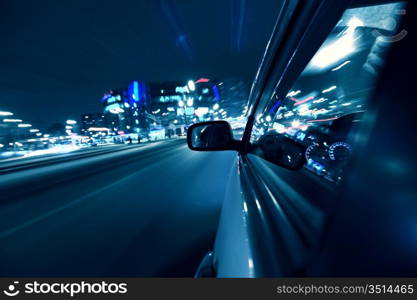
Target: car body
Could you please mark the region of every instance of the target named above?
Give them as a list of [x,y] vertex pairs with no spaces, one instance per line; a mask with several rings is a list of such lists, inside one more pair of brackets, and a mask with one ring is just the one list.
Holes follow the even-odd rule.
[[[230,174],[214,246],[202,261],[195,277],[367,276],[415,276],[417,272],[417,220],[417,163],[415,131],[417,127],[416,108],[405,99],[413,99],[411,74],[415,71],[414,49],[410,31],[413,6],[410,1],[296,1],[284,1],[252,87],[248,102],[247,121],[243,137],[238,140],[230,139],[231,130],[225,121],[215,121],[192,125],[188,130],[188,143],[191,150],[203,151],[236,150],[236,162]],[[224,131],[220,140],[210,145],[196,146],[200,127],[216,126]],[[388,18],[397,25],[389,30],[383,25]]]

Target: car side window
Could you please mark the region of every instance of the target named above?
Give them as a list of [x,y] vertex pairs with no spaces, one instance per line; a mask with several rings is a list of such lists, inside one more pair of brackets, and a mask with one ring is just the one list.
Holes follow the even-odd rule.
[[349,159],[353,150],[355,133],[360,124],[384,63],[386,53],[392,44],[405,35],[398,27],[400,18],[405,12],[405,4],[401,2],[393,3],[348,9],[325,41],[306,67],[284,99],[274,98],[265,109],[263,114],[257,115],[251,139],[252,143],[256,143],[263,137],[267,135],[284,135],[303,145],[305,150],[305,161],[304,170],[325,181],[333,183],[339,182],[343,177],[343,172],[349,165]]

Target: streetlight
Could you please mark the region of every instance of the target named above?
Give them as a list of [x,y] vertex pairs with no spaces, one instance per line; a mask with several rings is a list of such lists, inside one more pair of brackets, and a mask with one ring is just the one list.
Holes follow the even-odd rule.
[[66,124],[70,125],[74,125],[78,123],[74,120],[68,120],[67,119]]
[[217,103],[216,102],[213,106],[213,110],[218,110],[219,108],[219,104]]

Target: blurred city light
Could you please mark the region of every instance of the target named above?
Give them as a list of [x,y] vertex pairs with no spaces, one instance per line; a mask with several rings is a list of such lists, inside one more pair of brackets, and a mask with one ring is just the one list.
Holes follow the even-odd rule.
[[[106,132],[110,131],[110,129],[102,127],[92,127],[88,128],[88,131],[108,131]],[[117,130],[116,127],[115,130]]]
[[193,98],[189,98],[187,101],[187,106],[191,106],[189,107],[193,106],[193,101],[194,103]]
[[0,111],[0,116],[12,116],[13,114],[13,113],[5,111]]
[[194,81],[190,80],[189,80],[187,84],[190,91],[195,91],[195,85]]
[[[206,78],[202,78],[198,79],[195,83],[205,83],[210,81],[210,79]],[[221,82],[219,85],[222,84]]]
[[322,93],[327,93],[336,89],[338,87],[336,86],[332,86],[322,91]]
[[208,107],[198,107],[195,111],[195,115],[199,117],[201,117],[209,112],[209,111]]
[[300,121],[299,120],[295,120],[291,122],[291,126],[294,127],[295,127],[295,128],[300,126]]
[[72,152],[72,151],[80,149],[80,147],[79,146],[71,145],[58,145],[47,149],[45,149],[32,151],[24,155],[24,157],[30,157],[43,155],[50,154],[65,153]]
[[66,124],[70,125],[74,125],[78,123],[74,120],[68,120],[67,119]]
[[287,97],[294,97],[300,93],[302,92],[299,90],[296,91],[290,91],[287,95]]
[[18,124],[18,127],[23,128],[33,127],[32,126],[31,124],[27,124],[23,123],[24,124]]
[[4,119],[3,122],[4,122],[8,123],[6,122],[12,123],[17,122],[15,123],[22,122],[22,120],[20,119]]
[[117,107],[109,110],[111,112],[109,113],[117,114],[125,112],[123,111],[125,110],[119,107]]

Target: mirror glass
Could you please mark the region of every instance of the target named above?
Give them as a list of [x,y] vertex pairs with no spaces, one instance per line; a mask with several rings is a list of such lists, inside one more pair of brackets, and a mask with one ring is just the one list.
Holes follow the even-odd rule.
[[191,128],[191,141],[191,148],[204,150],[224,148],[228,147],[231,143],[232,137],[230,125],[226,122],[215,122],[211,123],[203,123],[200,125],[198,124]]

